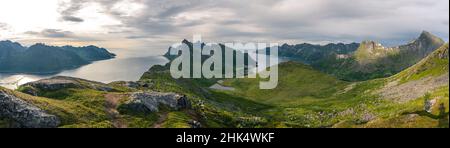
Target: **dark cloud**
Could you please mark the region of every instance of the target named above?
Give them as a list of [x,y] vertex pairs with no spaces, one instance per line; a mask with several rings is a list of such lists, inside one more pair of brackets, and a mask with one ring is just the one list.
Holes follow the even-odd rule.
[[66,41],[86,42],[90,42],[97,41],[97,42],[106,41],[96,36],[82,35],[74,33],[75,32],[61,30],[59,29],[45,29],[41,31],[28,31],[23,34],[39,37],[42,39],[62,39]]
[[145,39],[150,37],[147,36],[128,36],[125,38],[130,39]]
[[25,32],[25,34],[27,34],[31,35],[44,37],[51,38],[71,38],[75,36],[73,32],[60,30],[58,29],[45,29],[39,32],[31,31]]
[[72,16],[64,16],[61,18],[65,21],[74,22],[82,22],[85,21],[81,18]]
[[71,0],[69,1],[61,1],[59,4],[59,11],[61,15],[61,20],[66,21],[73,22],[77,22],[77,23],[85,21],[83,19],[75,16],[75,13],[82,9],[85,5],[84,4],[89,1],[87,0]]

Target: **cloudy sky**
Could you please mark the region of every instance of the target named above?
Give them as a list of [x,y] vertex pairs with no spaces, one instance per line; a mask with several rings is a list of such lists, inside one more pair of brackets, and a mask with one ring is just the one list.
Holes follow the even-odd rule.
[[261,42],[298,43],[309,42],[313,43],[346,42],[359,42],[363,40],[375,40],[390,45],[398,44],[412,40],[423,30],[429,31],[449,41],[449,0],[443,0],[38,0],[0,0],[0,40],[12,40],[28,45],[39,42],[55,45],[86,45],[91,44],[113,49],[132,51],[147,51],[152,54],[161,54],[169,46],[185,38],[190,39],[193,34],[201,34],[206,41],[221,42],[237,41],[242,42]]

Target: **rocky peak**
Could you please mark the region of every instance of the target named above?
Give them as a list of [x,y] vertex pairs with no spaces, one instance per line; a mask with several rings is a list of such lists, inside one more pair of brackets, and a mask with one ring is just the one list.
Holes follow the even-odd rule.
[[422,41],[439,42],[443,42],[443,40],[429,32],[425,31],[423,31],[417,40]]
[[381,44],[374,41],[364,41],[361,43],[361,47],[362,46],[366,47],[363,49],[370,50],[374,50],[378,48],[384,48]]
[[36,48],[49,47],[49,46],[43,43],[37,43],[29,47],[32,48]]
[[385,47],[381,44],[377,42],[373,41],[363,41],[357,51],[355,52],[356,58],[360,63],[364,63],[370,61],[377,60],[375,59],[383,58],[389,55],[398,51],[398,48],[391,48]]
[[429,32],[425,31],[423,31],[419,37],[407,46],[409,46],[413,48],[421,48],[421,50],[427,52],[431,52],[435,50],[445,44],[445,41]]

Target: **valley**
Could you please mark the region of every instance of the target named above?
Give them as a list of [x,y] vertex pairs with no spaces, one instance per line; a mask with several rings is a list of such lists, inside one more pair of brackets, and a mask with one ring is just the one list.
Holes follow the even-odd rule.
[[[385,71],[380,66],[378,70],[386,72],[384,77],[360,81],[349,81],[344,78],[328,73],[312,64],[299,61],[287,61],[279,64],[279,86],[272,90],[259,90],[259,82],[265,78],[249,79],[199,79],[172,78],[170,72],[170,64],[153,66],[136,81],[119,81],[104,83],[69,77],[59,76],[28,83],[20,86],[17,90],[0,88],[0,108],[3,112],[0,121],[0,127],[48,127],[71,128],[448,128],[449,88],[448,42],[417,55],[417,62],[401,63],[397,73],[388,74],[392,65],[388,62]],[[357,56],[361,59],[368,59],[367,63],[378,62],[377,58],[390,55],[379,54],[375,57],[364,57],[361,50],[367,49],[364,42],[357,50],[339,54],[351,54],[347,57]],[[399,52],[410,53],[414,48],[405,48]],[[24,117],[39,119],[32,122],[22,119]],[[13,106],[21,106],[25,110],[14,110]],[[423,42],[416,42],[420,47],[426,47]],[[222,87],[210,87],[218,84]],[[327,60],[329,56],[321,58]],[[426,34],[420,40],[426,38]],[[402,66],[412,64],[408,67]]]

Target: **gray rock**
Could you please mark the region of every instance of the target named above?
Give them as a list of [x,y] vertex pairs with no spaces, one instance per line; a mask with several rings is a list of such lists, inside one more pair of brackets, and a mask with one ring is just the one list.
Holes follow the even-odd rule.
[[128,87],[132,88],[136,88],[136,89],[140,87],[140,84],[138,82],[128,81],[129,82],[125,82],[125,86]]
[[202,128],[202,126],[200,122],[193,120],[188,123],[191,127],[192,128]]
[[114,90],[113,88],[105,84],[98,82],[90,81],[77,78],[59,76],[57,77],[50,78],[28,83],[21,86],[28,87],[24,92],[25,93],[36,96],[38,93],[38,91],[55,91],[63,89],[72,88],[80,88],[96,89],[94,90],[109,92]]
[[31,86],[35,88],[37,88],[41,90],[52,91],[59,90],[65,88],[80,88],[82,87],[80,83],[74,80],[66,79],[65,79],[62,77],[54,77],[56,78],[46,79],[40,80],[35,82],[31,82],[27,84],[24,85],[29,86]]
[[29,128],[57,128],[60,123],[59,118],[53,115],[48,114],[44,111],[30,104],[15,96],[9,94],[5,92],[0,91],[0,117],[7,118],[14,121],[18,127]]
[[135,93],[131,95],[131,100],[124,104],[124,108],[130,109],[137,112],[142,112],[146,113],[153,112],[158,112],[161,105],[163,105],[175,110],[186,109],[191,107],[191,102],[186,98],[188,97],[173,93],[146,92],[142,92],[138,93]]

